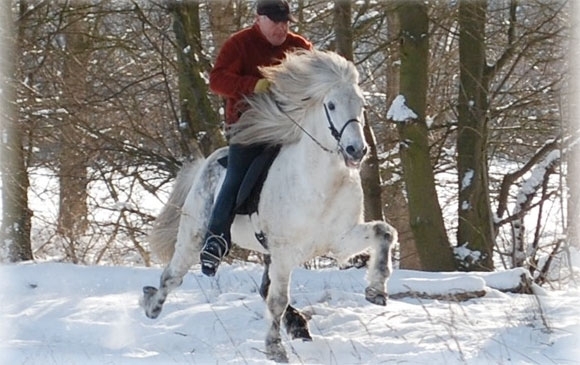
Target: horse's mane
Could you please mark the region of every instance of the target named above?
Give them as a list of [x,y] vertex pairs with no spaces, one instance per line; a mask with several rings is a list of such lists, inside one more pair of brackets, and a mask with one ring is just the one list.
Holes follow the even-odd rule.
[[302,135],[300,128],[295,124],[303,122],[310,107],[321,104],[324,97],[330,90],[342,84],[357,85],[359,75],[354,65],[336,53],[314,50],[310,51],[302,50],[285,54],[285,59],[278,65],[260,68],[262,75],[270,81],[271,85],[268,92],[256,94],[246,98],[250,108],[243,113],[238,122],[232,125],[231,143],[247,145],[252,144],[285,144],[297,142]]

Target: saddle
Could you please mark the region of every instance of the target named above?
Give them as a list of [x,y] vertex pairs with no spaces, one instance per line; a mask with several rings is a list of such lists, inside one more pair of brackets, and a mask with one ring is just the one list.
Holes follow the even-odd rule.
[[[258,211],[258,206],[262,187],[268,175],[269,169],[280,151],[281,146],[269,146],[265,148],[263,152],[254,159],[247,171],[238,192],[234,210],[236,214],[250,215]],[[225,168],[227,167],[228,157],[227,155],[217,160]]]

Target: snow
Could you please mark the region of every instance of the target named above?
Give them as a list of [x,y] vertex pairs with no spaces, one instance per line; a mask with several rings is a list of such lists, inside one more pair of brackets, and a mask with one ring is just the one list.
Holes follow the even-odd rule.
[[470,209],[471,207],[470,203],[467,201],[463,201],[461,205],[461,209],[464,211],[466,211]]
[[463,245],[459,246],[453,248],[454,255],[458,258],[460,262],[479,262],[481,258],[481,252],[479,251],[473,251],[468,248],[468,243],[464,243]]
[[393,101],[387,113],[387,118],[395,122],[406,122],[410,120],[415,119],[418,117],[416,113],[409,108],[406,104],[406,98],[402,95],[398,95]]
[[[195,265],[185,279],[183,285],[170,295],[159,318],[155,320],[147,319],[137,304],[142,286],[156,284],[162,271],[160,267],[148,268],[100,266],[83,266],[53,262],[0,265],[0,364],[267,364],[263,341],[266,331],[265,306],[258,293],[262,269],[259,265],[246,263],[223,264],[214,279],[203,276]],[[388,285],[391,294],[408,291],[439,293],[485,290],[485,297],[457,302],[410,298],[390,299],[386,307],[372,305],[364,300],[365,270],[351,269],[347,270],[329,269],[315,271],[296,269],[293,274],[291,288],[292,304],[312,317],[309,322],[313,342],[292,341],[283,333],[283,342],[292,363],[321,364],[367,364],[390,363],[423,364],[574,364],[580,361],[580,319],[578,307],[580,290],[572,286],[563,291],[548,291],[541,295],[506,294],[491,287],[511,286],[525,272],[516,270],[500,273],[426,273],[396,269]]]
[[461,191],[462,191],[470,186],[472,182],[474,174],[474,170],[470,169],[468,169],[464,174],[461,184]]
[[560,150],[553,150],[537,165],[533,169],[530,177],[525,180],[517,196],[517,201],[518,205],[525,203],[529,195],[533,194],[542,183],[547,169],[551,167],[560,157]]

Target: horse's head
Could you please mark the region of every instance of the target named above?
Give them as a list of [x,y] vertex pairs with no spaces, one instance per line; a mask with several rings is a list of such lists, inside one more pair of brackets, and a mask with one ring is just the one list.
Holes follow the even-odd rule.
[[338,150],[344,159],[346,166],[350,168],[359,168],[362,161],[368,150],[363,131],[364,122],[364,99],[361,91],[357,85],[343,83],[337,87],[332,89],[324,98],[322,108],[330,136],[338,143]]
[[247,99],[250,108],[243,114],[238,122],[230,127],[231,135],[230,143],[246,145],[253,144],[268,144],[281,145],[295,143],[304,138],[310,139],[325,151],[333,153],[338,150],[348,168],[358,168],[367,151],[363,130],[364,122],[364,98],[358,85],[359,75],[354,64],[336,53],[313,50],[308,52],[304,50],[286,54],[286,59],[277,65],[260,68],[261,74],[272,83],[268,93],[255,94]]

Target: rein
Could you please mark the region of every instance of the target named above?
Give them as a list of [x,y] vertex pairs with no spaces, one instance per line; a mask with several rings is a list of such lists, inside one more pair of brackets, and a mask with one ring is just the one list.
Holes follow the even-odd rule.
[[280,112],[283,114],[291,121],[303,132],[314,142],[323,150],[327,152],[332,154],[336,152],[327,148],[324,146],[313,136],[297,122],[287,113],[283,110],[278,101],[275,101],[275,103]]
[[[340,140],[344,131],[348,125],[353,122],[362,123],[357,119],[353,118],[348,120],[341,129],[340,132],[337,130],[331,118],[327,107],[325,103],[323,103],[324,108],[326,117],[328,122],[331,134],[336,141],[337,141],[338,149],[339,150],[343,149],[340,145]],[[287,113],[283,110],[279,102],[275,100],[275,103],[279,111],[282,113],[323,150],[327,152],[332,154],[336,152],[322,145],[319,141],[297,122]]]

